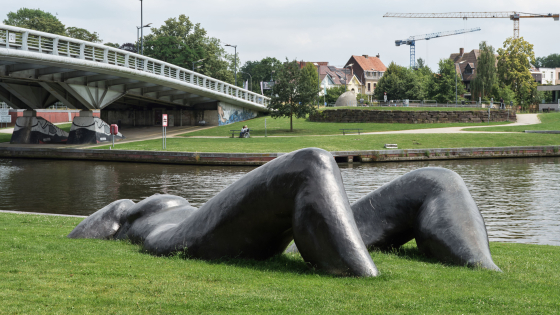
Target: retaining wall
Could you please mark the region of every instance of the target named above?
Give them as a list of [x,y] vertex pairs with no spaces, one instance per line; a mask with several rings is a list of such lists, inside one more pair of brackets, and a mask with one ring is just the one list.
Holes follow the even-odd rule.
[[[9,158],[58,159],[136,162],[172,164],[207,165],[262,165],[284,154],[285,153],[214,153],[147,151],[114,150],[80,149],[30,148],[24,147],[10,146],[8,147],[0,147],[0,158]],[[559,150],[560,146],[532,146],[530,147],[501,147],[467,148],[421,149],[397,150],[340,151],[330,152],[338,163],[353,163],[357,162],[366,163],[401,161],[472,159],[489,158],[540,157],[549,157],[560,156]]]
[[[463,111],[401,111],[397,110],[391,111],[348,109],[337,109],[333,110],[326,110],[314,113],[309,116],[309,120],[313,122],[330,122],[353,123],[363,122],[384,123],[407,123],[411,124],[420,123],[477,123],[489,121],[488,112],[483,110]],[[516,122],[516,113],[503,110],[495,110],[490,112],[490,121],[496,122],[511,121]]]

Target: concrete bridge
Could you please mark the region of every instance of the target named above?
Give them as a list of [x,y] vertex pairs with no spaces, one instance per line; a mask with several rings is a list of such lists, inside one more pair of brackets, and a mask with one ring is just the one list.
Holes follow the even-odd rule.
[[146,126],[161,125],[161,114],[168,114],[170,125],[221,125],[253,118],[260,112],[265,112],[271,99],[219,80],[158,60],[111,47],[66,37],[12,26],[0,25],[0,100],[17,109],[27,109],[25,117],[36,117],[34,110],[46,108],[57,102],[61,102],[68,107],[85,111],[79,116],[92,117],[91,110],[101,109],[101,119],[108,124],[119,122],[125,126]]

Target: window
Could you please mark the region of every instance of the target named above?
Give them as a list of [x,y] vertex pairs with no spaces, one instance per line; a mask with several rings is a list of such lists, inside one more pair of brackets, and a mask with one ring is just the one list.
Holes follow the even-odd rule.
[[376,83],[374,83],[373,87],[374,85],[374,90],[376,87]]
[[371,83],[368,83],[367,86],[368,88],[367,89],[369,93],[371,90]]

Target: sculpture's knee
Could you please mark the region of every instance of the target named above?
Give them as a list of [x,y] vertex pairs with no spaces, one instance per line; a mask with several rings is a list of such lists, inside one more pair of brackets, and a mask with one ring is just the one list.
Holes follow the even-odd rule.
[[134,202],[133,201],[126,199],[115,201],[89,216],[74,228],[68,236],[70,238],[84,238],[107,239],[112,238],[119,229],[125,222],[128,209],[134,206]]

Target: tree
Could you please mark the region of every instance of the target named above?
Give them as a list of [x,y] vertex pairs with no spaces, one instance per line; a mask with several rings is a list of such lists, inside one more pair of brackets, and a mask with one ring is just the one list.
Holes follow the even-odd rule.
[[480,54],[478,58],[478,62],[476,72],[476,77],[471,82],[471,93],[473,100],[479,97],[484,98],[491,93],[493,86],[497,83],[496,70],[496,61],[494,48],[490,45],[487,45],[485,41],[484,41],[479,44]]
[[431,71],[428,67],[423,65],[416,70],[397,65],[392,61],[385,73],[378,83],[374,93],[375,99],[384,99],[384,94],[386,91],[388,99],[394,100],[411,99],[423,99],[427,96],[427,92],[430,85],[431,77]]
[[20,8],[17,12],[9,12],[6,19],[3,22],[4,24],[19,27],[31,29],[39,31],[62,35],[66,35],[65,25],[56,17],[50,13],[37,9]]
[[434,77],[433,88],[431,92],[431,97],[439,102],[444,102],[452,100],[455,100],[456,95],[460,96],[465,93],[462,81],[459,75],[456,71],[454,63],[451,59],[441,59],[438,64],[439,66],[438,73]]
[[229,83],[234,83],[234,75],[231,69],[233,68],[233,54],[227,54],[219,39],[207,36],[206,30],[200,26],[200,22],[194,25],[186,15],[182,14],[177,18],[168,18],[160,28],[151,28],[152,33],[144,37],[144,51],[145,55],[190,69],[192,68],[192,62],[202,59],[205,60],[197,65],[203,65],[198,72]]
[[387,68],[386,72],[384,74],[380,79],[375,90],[374,95],[376,99],[384,99],[384,93],[387,93],[387,98],[393,100],[404,99],[406,90],[404,79],[407,68],[398,65],[393,62],[391,62]]
[[531,75],[530,71],[531,63],[534,64],[535,60],[533,49],[533,45],[524,40],[522,37],[517,39],[510,37],[504,42],[503,47],[498,49],[498,79],[500,83],[508,86],[516,95],[516,99],[518,103],[522,104],[523,109],[527,109],[529,105],[536,101],[536,90],[537,84]]
[[245,80],[249,79],[249,75],[245,74],[246,73],[250,74],[252,78],[252,85],[251,90],[257,92],[255,91],[260,91],[260,81],[271,81],[273,76],[273,71],[277,73],[282,66],[282,62],[274,57],[266,57],[259,61],[247,61],[240,69],[241,73],[238,73],[238,76],[240,76]]
[[290,62],[286,60],[278,72],[275,77],[275,85],[273,86],[271,102],[269,106],[272,110],[271,116],[275,118],[280,117],[290,117],[290,131],[293,132],[293,118],[294,114],[298,118],[304,118],[310,113],[316,110],[313,103],[319,91],[316,81],[314,82],[310,72],[299,68],[299,64],[295,60]]
[[554,53],[544,57],[537,57],[535,60],[535,67],[553,68],[560,67],[560,54],[554,54]]
[[91,33],[85,29],[81,28],[73,27],[68,27],[66,30],[66,34],[69,38],[70,37],[95,43],[100,43],[103,41],[99,38],[99,34],[96,32]]

